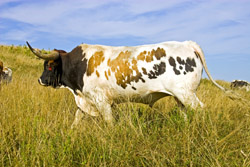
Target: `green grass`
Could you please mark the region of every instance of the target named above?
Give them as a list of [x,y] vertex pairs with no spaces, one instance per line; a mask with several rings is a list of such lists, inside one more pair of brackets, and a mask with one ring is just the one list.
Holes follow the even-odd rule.
[[[13,81],[8,85],[2,85],[0,89],[0,166],[107,166],[213,166],[236,166],[245,167],[250,166],[250,108],[248,103],[230,99],[207,79],[203,79],[197,93],[200,100],[205,104],[205,108],[194,110],[190,109],[184,110],[176,107],[176,103],[173,97],[167,97],[157,102],[152,109],[143,104],[127,103],[116,105],[113,109],[113,114],[116,119],[113,127],[106,124],[101,117],[97,118],[85,115],[78,128],[71,131],[70,127],[74,119],[74,115],[77,108],[75,104],[73,95],[66,89],[57,90],[40,86],[37,81],[43,71],[43,61],[36,58],[25,46],[0,46],[0,60],[13,70]],[[250,101],[250,94],[241,90],[235,91]],[[217,82],[229,89],[229,83],[222,81]],[[184,114],[186,112],[186,120]]]

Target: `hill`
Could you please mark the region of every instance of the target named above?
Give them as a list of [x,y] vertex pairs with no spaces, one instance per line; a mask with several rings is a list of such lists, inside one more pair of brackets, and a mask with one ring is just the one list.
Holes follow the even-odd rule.
[[[57,90],[40,86],[37,81],[43,70],[43,61],[36,58],[26,46],[0,46],[0,60],[13,71],[13,80],[11,84],[0,86],[0,166],[250,166],[250,105],[238,100],[230,99],[207,79],[202,80],[197,92],[197,96],[205,104],[205,108],[195,110],[178,108],[173,97],[166,97],[155,104],[153,109],[144,104],[126,103],[114,106],[113,111],[116,121],[113,127],[108,126],[101,118],[96,118],[86,115],[77,129],[71,130],[70,127],[74,119],[74,115],[77,108],[75,104],[73,95],[66,89]],[[250,94],[240,90],[235,91],[250,101]],[[230,84],[224,81],[217,82],[228,89]]]

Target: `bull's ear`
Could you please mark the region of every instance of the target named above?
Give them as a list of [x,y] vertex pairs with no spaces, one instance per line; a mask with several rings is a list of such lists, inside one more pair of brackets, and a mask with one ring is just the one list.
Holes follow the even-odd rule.
[[56,51],[60,53],[68,53],[66,51],[62,50],[54,49],[54,51]]

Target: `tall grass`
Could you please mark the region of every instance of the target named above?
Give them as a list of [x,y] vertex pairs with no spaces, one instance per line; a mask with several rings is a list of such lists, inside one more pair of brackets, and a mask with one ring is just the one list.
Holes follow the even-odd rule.
[[[250,166],[250,108],[249,104],[228,98],[208,80],[203,79],[197,92],[198,96],[205,105],[204,109],[193,110],[189,109],[184,110],[177,107],[173,97],[167,97],[157,102],[153,108],[149,108],[147,105],[131,103],[120,104],[113,107],[113,114],[116,119],[113,127],[108,125],[101,119],[85,115],[78,128],[71,131],[70,127],[74,119],[74,114],[77,109],[73,96],[68,90],[62,89],[57,90],[40,86],[37,81],[43,70],[43,61],[37,59],[25,46],[0,46],[0,60],[13,70],[13,82],[8,85],[2,85],[0,89],[0,166],[244,166]],[[240,90],[235,91],[250,101],[250,94]],[[217,82],[229,89],[229,83],[222,81]]]

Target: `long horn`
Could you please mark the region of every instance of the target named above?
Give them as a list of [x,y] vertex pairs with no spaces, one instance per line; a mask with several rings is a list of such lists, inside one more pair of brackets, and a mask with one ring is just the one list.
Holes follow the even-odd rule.
[[59,52],[55,51],[50,51],[52,52],[48,54],[40,53],[42,52],[38,49],[33,49],[27,41],[26,42],[30,50],[38,57],[45,60],[55,60],[59,58]]

